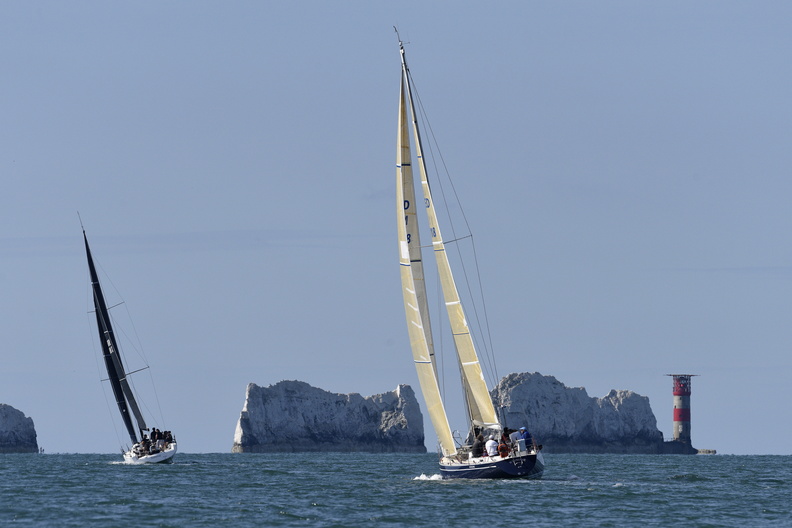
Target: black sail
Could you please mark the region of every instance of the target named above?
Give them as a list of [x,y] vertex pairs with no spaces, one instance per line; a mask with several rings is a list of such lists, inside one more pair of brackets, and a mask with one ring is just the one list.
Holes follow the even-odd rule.
[[89,267],[99,339],[102,347],[104,361],[113,393],[124,423],[133,444],[138,442],[138,435],[132,421],[132,414],[130,414],[130,406],[138,424],[138,430],[142,432],[146,427],[126,378],[126,374],[121,359],[104,298],[85,232],[83,229],[87,259]]

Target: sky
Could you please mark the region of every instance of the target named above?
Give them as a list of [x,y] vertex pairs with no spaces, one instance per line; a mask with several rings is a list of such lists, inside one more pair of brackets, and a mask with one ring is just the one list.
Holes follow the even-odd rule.
[[[405,382],[418,389],[403,315],[394,220],[396,132],[400,67],[395,25],[406,44],[409,63],[476,240],[499,375],[537,371],[601,398],[614,388],[648,396],[663,436],[672,436],[671,373],[693,373],[692,432],[693,446],[735,454],[791,454],[792,245],[786,240],[792,226],[792,101],[792,5],[785,1],[520,2],[206,2],[0,2],[0,215],[1,351],[0,400],[33,417],[40,445],[48,452],[115,452],[123,438],[104,388],[78,211],[112,305],[129,312],[149,365],[156,389],[155,408],[186,452],[229,452],[248,382],[264,386],[295,378],[332,392],[377,395]],[[450,405],[452,429],[465,428],[459,410]],[[427,446],[433,451],[437,439],[426,421]]]

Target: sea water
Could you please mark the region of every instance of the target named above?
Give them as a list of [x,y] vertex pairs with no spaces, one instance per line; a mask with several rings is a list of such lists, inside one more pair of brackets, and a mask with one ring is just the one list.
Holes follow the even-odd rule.
[[357,526],[523,526],[530,527],[563,526],[792,526],[792,456],[574,455],[545,455],[546,473],[542,480],[440,480],[436,455],[332,453],[264,454],[178,454],[173,465],[126,465],[119,455],[58,454],[0,455],[0,526],[144,526],[148,527]]

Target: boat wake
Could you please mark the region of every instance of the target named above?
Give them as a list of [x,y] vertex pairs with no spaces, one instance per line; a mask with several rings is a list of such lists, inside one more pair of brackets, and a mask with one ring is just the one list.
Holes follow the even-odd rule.
[[437,480],[442,480],[442,476],[439,474],[435,474],[431,475],[421,474],[420,476],[414,477],[413,481],[414,480],[432,481]]
[[136,466],[150,465],[144,462],[127,460],[122,460],[120,461],[112,461],[108,462],[109,464],[113,465]]

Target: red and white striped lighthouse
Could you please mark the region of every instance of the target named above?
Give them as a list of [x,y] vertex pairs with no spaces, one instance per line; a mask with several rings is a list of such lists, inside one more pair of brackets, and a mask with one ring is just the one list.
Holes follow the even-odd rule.
[[691,423],[690,406],[691,384],[691,378],[697,375],[689,374],[667,374],[673,377],[673,394],[674,398],[673,425],[673,436],[674,440],[690,445],[691,443]]

